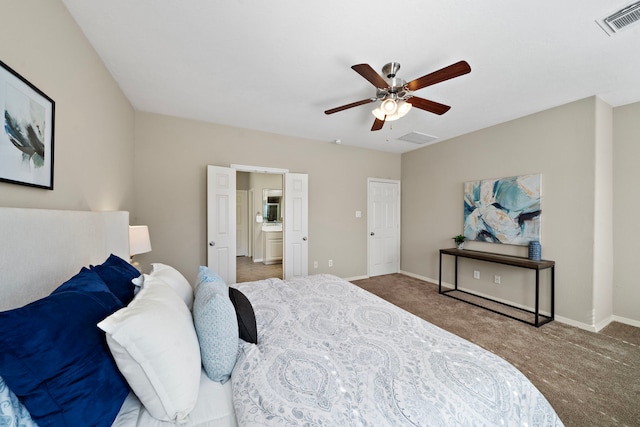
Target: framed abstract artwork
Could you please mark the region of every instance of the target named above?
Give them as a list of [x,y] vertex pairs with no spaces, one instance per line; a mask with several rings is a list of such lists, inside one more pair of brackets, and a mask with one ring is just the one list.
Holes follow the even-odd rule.
[[55,104],[52,99],[0,60],[0,107],[2,111],[2,129],[0,129],[0,181],[46,189],[53,190],[54,121],[55,111]]
[[541,173],[503,178],[464,182],[464,236],[469,240],[519,245],[526,245],[531,241],[540,241],[541,197]]

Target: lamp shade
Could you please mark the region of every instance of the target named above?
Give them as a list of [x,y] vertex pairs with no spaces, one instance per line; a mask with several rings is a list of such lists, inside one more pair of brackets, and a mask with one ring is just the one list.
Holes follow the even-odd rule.
[[150,238],[148,228],[145,224],[141,226],[129,226],[129,235],[130,255],[134,255],[139,254],[150,252],[152,250],[150,242]]

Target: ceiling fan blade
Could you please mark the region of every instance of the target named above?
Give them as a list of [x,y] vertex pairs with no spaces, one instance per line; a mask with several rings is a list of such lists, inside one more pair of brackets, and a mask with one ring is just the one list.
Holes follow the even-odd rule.
[[376,117],[372,126],[371,131],[376,131],[382,129],[383,126],[385,122],[384,120],[381,120],[377,118]]
[[405,101],[409,103],[414,107],[436,114],[441,115],[448,111],[452,107],[432,101],[422,98],[413,96]]
[[377,88],[382,89],[389,87],[389,85],[370,65],[366,64],[358,64],[351,67],[351,68],[367,80]]
[[369,98],[367,99],[355,102],[334,108],[325,111],[324,113],[328,115],[331,114],[351,108],[355,107],[376,101],[378,99],[374,98]]
[[469,65],[466,61],[461,61],[438,70],[414,80],[413,80],[406,84],[408,90],[415,91],[434,84],[450,79],[469,73],[471,69]]

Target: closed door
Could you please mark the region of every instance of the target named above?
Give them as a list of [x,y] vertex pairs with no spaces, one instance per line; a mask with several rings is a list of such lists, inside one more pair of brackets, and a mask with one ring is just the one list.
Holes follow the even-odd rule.
[[399,272],[400,264],[400,182],[395,180],[382,180],[370,178],[368,182],[368,276],[375,276]]

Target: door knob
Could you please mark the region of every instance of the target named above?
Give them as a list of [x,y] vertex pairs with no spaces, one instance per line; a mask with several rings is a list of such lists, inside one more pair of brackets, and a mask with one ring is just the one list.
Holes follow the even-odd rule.
[[209,244],[209,246],[213,246],[211,247],[215,246],[215,242],[214,241],[210,241]]
[[307,241],[307,236],[305,236],[301,239],[304,241]]
[[370,235],[373,236],[376,234],[373,232],[371,232]]

